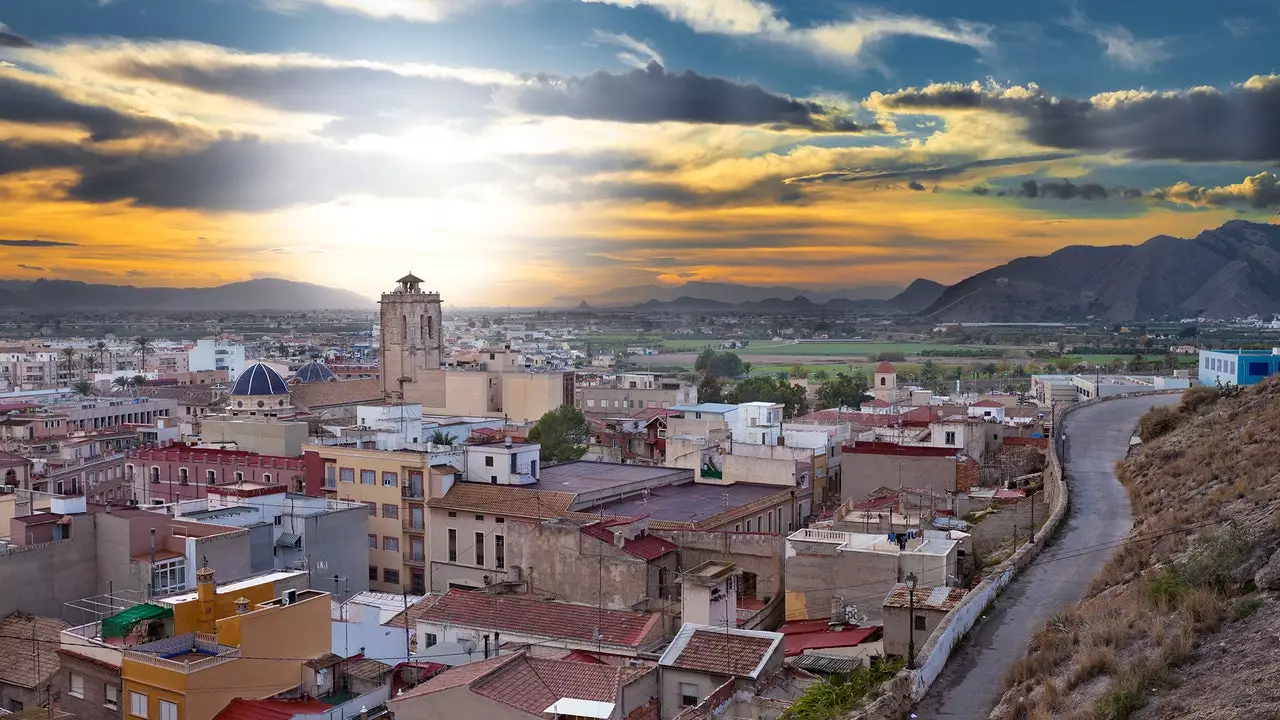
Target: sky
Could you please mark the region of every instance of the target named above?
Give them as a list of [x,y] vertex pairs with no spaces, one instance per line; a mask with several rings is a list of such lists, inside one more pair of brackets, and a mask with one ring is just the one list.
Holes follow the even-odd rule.
[[919,276],[948,284],[1013,258],[1080,244],[1135,244],[1159,233],[1187,237],[1233,218],[1267,221],[1280,207],[1280,56],[1275,54],[1280,7],[1272,0],[1081,2],[758,0],[0,0],[0,278],[57,278],[117,284],[205,286],[279,276],[377,295],[410,269],[453,305],[537,305],[637,285],[710,281],[825,289],[908,283]]

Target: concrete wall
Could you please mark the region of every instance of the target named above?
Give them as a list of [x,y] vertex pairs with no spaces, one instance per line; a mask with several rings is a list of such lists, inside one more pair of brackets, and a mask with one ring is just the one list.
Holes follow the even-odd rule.
[[841,499],[863,499],[873,490],[880,487],[926,489],[933,489],[941,493],[955,488],[956,462],[952,457],[925,457],[847,453],[841,456],[842,477],[841,482]]
[[849,599],[872,624],[879,621],[882,615],[881,603],[884,597],[905,574],[900,569],[898,555],[889,553],[857,552],[839,551],[836,543],[793,541],[798,553],[785,559],[787,620],[825,619],[830,617],[832,598],[837,596]]
[[3,587],[0,597],[0,618],[18,610],[48,616],[65,616],[70,620],[81,621],[80,617],[67,617],[65,603],[99,593],[95,582],[98,558],[93,515],[78,515],[73,518],[71,539],[28,547],[16,547],[0,550],[0,577]]
[[[446,592],[451,581],[476,587],[482,586],[484,576],[488,574],[492,580],[505,577],[507,570],[496,568],[493,535],[504,535],[505,564],[507,568],[517,564],[512,558],[513,547],[505,541],[505,535],[515,524],[528,521],[506,518],[499,524],[495,515],[464,510],[450,511],[444,508],[429,507],[427,525],[428,581],[430,592]],[[475,533],[484,533],[484,566],[475,565]],[[456,531],[456,560],[449,560],[448,532],[451,528]],[[477,515],[483,516],[484,520],[476,520]],[[454,513],[454,517],[449,517],[450,512]]]
[[[910,635],[913,626],[910,608],[883,607],[883,648],[885,655],[906,658],[909,650]],[[915,608],[915,616],[924,619],[925,625],[924,630],[914,630],[915,649],[918,651],[940,623],[946,613],[935,610]]]
[[528,720],[529,715],[513,707],[471,692],[467,684],[450,689],[425,695],[392,700],[388,704],[396,716],[408,720],[423,720],[427,718],[481,718],[496,720]]
[[276,567],[274,551],[274,525],[267,523],[249,527],[250,533],[250,561],[251,571],[255,573],[270,570]]
[[[95,573],[98,593],[128,589],[146,592],[150,581],[147,564],[131,562],[132,546],[130,518],[105,513],[96,516],[96,531],[97,551]],[[158,514],[155,523],[157,530],[157,547],[160,547],[159,536],[169,518]]]
[[[307,424],[303,422],[275,420],[268,422],[249,420],[224,416],[207,416],[201,420],[201,439],[207,442],[235,442],[238,450],[283,457],[299,457],[302,453],[302,446],[307,437]],[[287,482],[287,478],[276,478],[276,482]]]
[[721,560],[734,563],[743,573],[753,573],[756,577],[756,595],[758,599],[777,596],[783,585],[783,569],[784,537],[778,534],[687,531],[653,531],[653,535],[667,539],[678,546],[680,569],[688,569],[710,560]]
[[784,455],[774,458],[739,455],[735,446],[734,454],[723,456],[721,465],[725,478],[737,482],[743,482],[791,487],[796,487],[796,460]]
[[731,678],[727,675],[712,675],[675,668],[663,667],[659,669],[661,694],[660,713],[662,720],[670,720],[686,708],[681,705],[681,692],[680,687],[682,683],[697,686],[697,701],[701,701]]
[[502,409],[512,422],[534,423],[546,413],[559,407],[567,401],[571,404],[573,397],[565,398],[565,376],[561,373],[504,373],[499,376],[502,387]]
[[[651,593],[649,565],[646,561],[623,552],[611,544],[581,533],[577,525],[568,521],[547,521],[539,523],[514,522],[507,525],[507,567],[519,566],[524,578],[531,581],[539,592],[548,591],[563,601],[591,604],[601,602],[609,609],[629,609],[658,596]],[[668,561],[668,584],[675,587],[675,554]]]
[[[349,593],[358,593],[369,589],[368,572],[369,556],[366,539],[368,524],[367,510],[362,507],[314,515],[304,518],[303,547],[311,573],[311,588],[328,591],[333,589],[332,579],[335,574],[344,578],[344,595],[349,584]],[[407,575],[402,573],[402,583],[408,583]]]
[[194,573],[201,566],[207,564],[223,582],[246,577],[252,574],[251,555],[251,538],[248,530],[239,528],[217,535],[186,539],[191,550],[188,554],[188,575],[190,588],[195,586]]

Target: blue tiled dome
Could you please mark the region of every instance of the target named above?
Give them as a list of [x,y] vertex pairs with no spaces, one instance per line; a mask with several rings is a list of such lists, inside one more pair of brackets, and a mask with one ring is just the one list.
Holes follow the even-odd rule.
[[314,360],[303,365],[296,371],[295,376],[298,381],[305,383],[337,381],[337,378],[333,371],[323,364]]
[[273,369],[263,363],[255,363],[241,373],[234,384],[231,395],[252,396],[287,395],[289,391],[283,378]]

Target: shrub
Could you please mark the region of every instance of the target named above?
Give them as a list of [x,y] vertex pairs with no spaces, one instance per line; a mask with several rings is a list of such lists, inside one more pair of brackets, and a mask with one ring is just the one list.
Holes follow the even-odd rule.
[[1255,614],[1262,604],[1262,598],[1256,594],[1253,594],[1248,596],[1237,599],[1231,606],[1229,615],[1232,622],[1243,620]]
[[1144,442],[1148,442],[1167,434],[1176,429],[1181,422],[1184,416],[1173,408],[1161,406],[1154,408],[1144,415],[1139,422],[1139,436]]
[[1181,413],[1194,413],[1205,407],[1214,403],[1219,399],[1219,393],[1216,388],[1204,386],[1198,386],[1189,389],[1183,394],[1178,409]]

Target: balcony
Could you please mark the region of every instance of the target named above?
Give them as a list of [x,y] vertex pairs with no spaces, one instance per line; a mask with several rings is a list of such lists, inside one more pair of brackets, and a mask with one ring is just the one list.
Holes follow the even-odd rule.
[[419,518],[415,519],[410,517],[404,517],[402,520],[402,529],[409,532],[422,533],[425,531],[425,518]]
[[403,552],[404,562],[409,565],[421,566],[425,566],[426,560],[425,551],[415,552],[411,550],[407,550]]
[[401,496],[405,499],[424,499],[425,495],[423,488],[413,488],[406,484],[401,484]]
[[217,644],[216,636],[204,633],[187,633],[126,649],[122,655],[125,660],[145,664],[186,674],[193,673],[240,658],[240,651],[238,647]]

